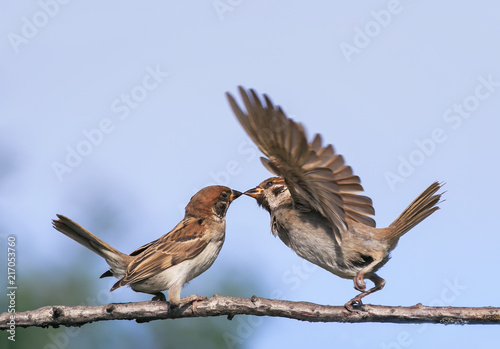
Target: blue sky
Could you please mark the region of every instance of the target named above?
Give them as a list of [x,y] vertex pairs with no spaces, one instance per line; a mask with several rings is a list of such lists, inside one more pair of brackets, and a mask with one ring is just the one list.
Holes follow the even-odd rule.
[[[416,196],[435,180],[446,182],[443,208],[406,235],[379,274],[388,281],[384,290],[366,298],[367,303],[390,305],[438,304],[457,306],[500,306],[496,273],[500,241],[496,217],[500,190],[497,184],[500,119],[500,59],[498,6],[486,1],[442,3],[428,1],[312,2],[219,0],[186,2],[132,1],[95,3],[46,0],[5,2],[0,15],[0,77],[0,228],[3,240],[8,234],[17,234],[23,259],[19,267],[34,272],[41,267],[26,257],[52,268],[64,268],[63,258],[88,258],[97,275],[105,268],[104,262],[53,230],[50,224],[56,213],[66,214],[92,231],[92,220],[113,215],[116,222],[105,239],[119,249],[128,252],[170,230],[183,217],[182,209],[196,191],[209,184],[224,184],[238,190],[247,190],[271,175],[260,165],[259,154],[234,117],[223,94],[241,85],[267,94],[293,118],[305,124],[310,136],[319,131],[361,178],[367,195],[373,199],[378,227],[388,226]],[[183,295],[199,292],[199,285],[232,276],[228,267],[259,280],[259,296],[340,305],[356,294],[353,285],[303,261],[270,234],[268,214],[245,196],[234,203],[228,212],[226,244],[213,267],[186,287]],[[310,324],[284,319],[265,318],[246,339],[248,347],[302,347],[306,345],[365,348],[450,346],[465,348],[491,343],[498,330],[492,326],[467,326],[367,324]],[[144,300],[144,296],[124,289],[112,301]]]

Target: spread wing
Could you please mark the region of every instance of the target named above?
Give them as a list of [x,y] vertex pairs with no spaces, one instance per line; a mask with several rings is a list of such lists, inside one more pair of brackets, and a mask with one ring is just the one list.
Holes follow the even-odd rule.
[[233,97],[227,92],[228,99],[234,113],[245,130],[259,148],[269,158],[261,158],[265,167],[274,174],[283,177],[298,208],[305,210],[316,210],[329,220],[333,226],[336,239],[340,243],[342,234],[347,231],[346,218],[354,220],[374,227],[376,222],[370,216],[374,214],[371,198],[356,194],[363,191],[358,175],[354,176],[350,166],[345,165],[343,157],[335,152],[332,145],[323,146],[321,136],[317,133],[312,142],[308,143],[304,127],[286,116],[282,109],[278,106],[274,106],[268,96],[264,94],[264,106],[255,91],[251,89],[247,91],[240,86],[239,90],[246,109],[246,113],[241,110]]
[[194,258],[203,251],[208,244],[208,241],[203,233],[204,228],[203,221],[195,218],[189,217],[180,222],[171,232],[148,244],[131,253],[131,256],[137,255],[138,256],[128,267],[125,277],[116,283],[111,290],[115,289],[122,286],[135,283],[143,280],[155,275],[160,272],[183,261]]

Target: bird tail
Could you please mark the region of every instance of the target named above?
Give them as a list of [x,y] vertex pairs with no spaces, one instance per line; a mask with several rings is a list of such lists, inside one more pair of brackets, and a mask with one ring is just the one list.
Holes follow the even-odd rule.
[[58,219],[53,221],[53,227],[60,232],[77,242],[86,247],[106,260],[111,269],[113,276],[120,278],[124,276],[131,257],[117,250],[94,235],[78,224],[65,216],[57,214]]
[[437,210],[440,208],[437,205],[440,201],[442,193],[436,194],[437,191],[442,187],[442,183],[434,182],[411,203],[393,223],[389,227],[390,235],[390,239],[398,239],[403,235],[414,227]]

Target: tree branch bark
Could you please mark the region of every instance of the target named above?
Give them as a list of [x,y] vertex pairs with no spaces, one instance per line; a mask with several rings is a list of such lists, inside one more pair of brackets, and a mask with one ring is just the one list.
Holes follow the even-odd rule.
[[15,314],[15,327],[38,327],[81,326],[88,323],[107,320],[134,320],[138,322],[148,322],[153,320],[198,317],[228,316],[228,320],[237,315],[247,315],[280,317],[312,322],[334,322],[361,323],[370,322],[393,323],[428,323],[451,324],[500,324],[500,308],[488,307],[473,308],[465,307],[429,307],[419,304],[409,307],[395,307],[371,305],[365,305],[363,310],[349,312],[342,306],[328,306],[305,302],[297,302],[265,299],[254,296],[249,299],[228,297],[215,295],[211,299],[182,304],[176,308],[170,307],[169,303],[163,302],[115,303],[98,306],[47,306],[35,310],[16,313],[6,313],[0,314],[0,330],[6,330],[10,328],[9,322]]

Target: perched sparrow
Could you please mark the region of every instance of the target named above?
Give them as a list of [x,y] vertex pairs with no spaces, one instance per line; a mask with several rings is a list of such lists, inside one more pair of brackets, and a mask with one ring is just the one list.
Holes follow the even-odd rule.
[[168,299],[172,305],[178,305],[180,301],[180,296],[183,285],[207,270],[216,259],[225,239],[225,216],[230,203],[241,195],[240,192],[221,186],[210,186],[201,190],[192,197],[185,210],[185,217],[173,230],[156,240],[137,249],[129,255],[124,254],[101,240],[76,223],[64,216],[57,215],[59,219],[53,221],[54,228],[104,258],[111,268],[100,277],[113,276],[120,280],[109,291],[113,291],[122,286],[129,285],[134,291],[156,295],[153,300],[165,301],[165,295],[160,291],[169,290]]
[[[389,260],[389,254],[395,247],[400,237],[437,210],[441,195],[436,193],[441,187],[440,183],[433,183],[405,209],[401,215],[387,228],[375,228],[374,213],[371,199],[357,194],[363,191],[359,177],[354,175],[350,166],[345,165],[343,157],[335,153],[331,145],[323,146],[321,137],[318,133],[309,144],[303,126],[288,118],[280,107],[275,107],[265,94],[263,104],[254,90],[247,91],[238,87],[246,108],[246,114],[241,110],[233,97],[228,93],[229,102],[240,123],[259,148],[269,158],[261,158],[265,167],[279,177],[270,178],[244,193],[256,199],[258,204],[270,213],[272,234],[277,236],[300,256],[342,278],[353,279],[355,289],[362,292],[346,304],[347,309],[352,310],[354,305],[362,306],[362,298],[384,287],[386,281],[375,273]],[[366,290],[365,277],[375,283],[374,287]]]

